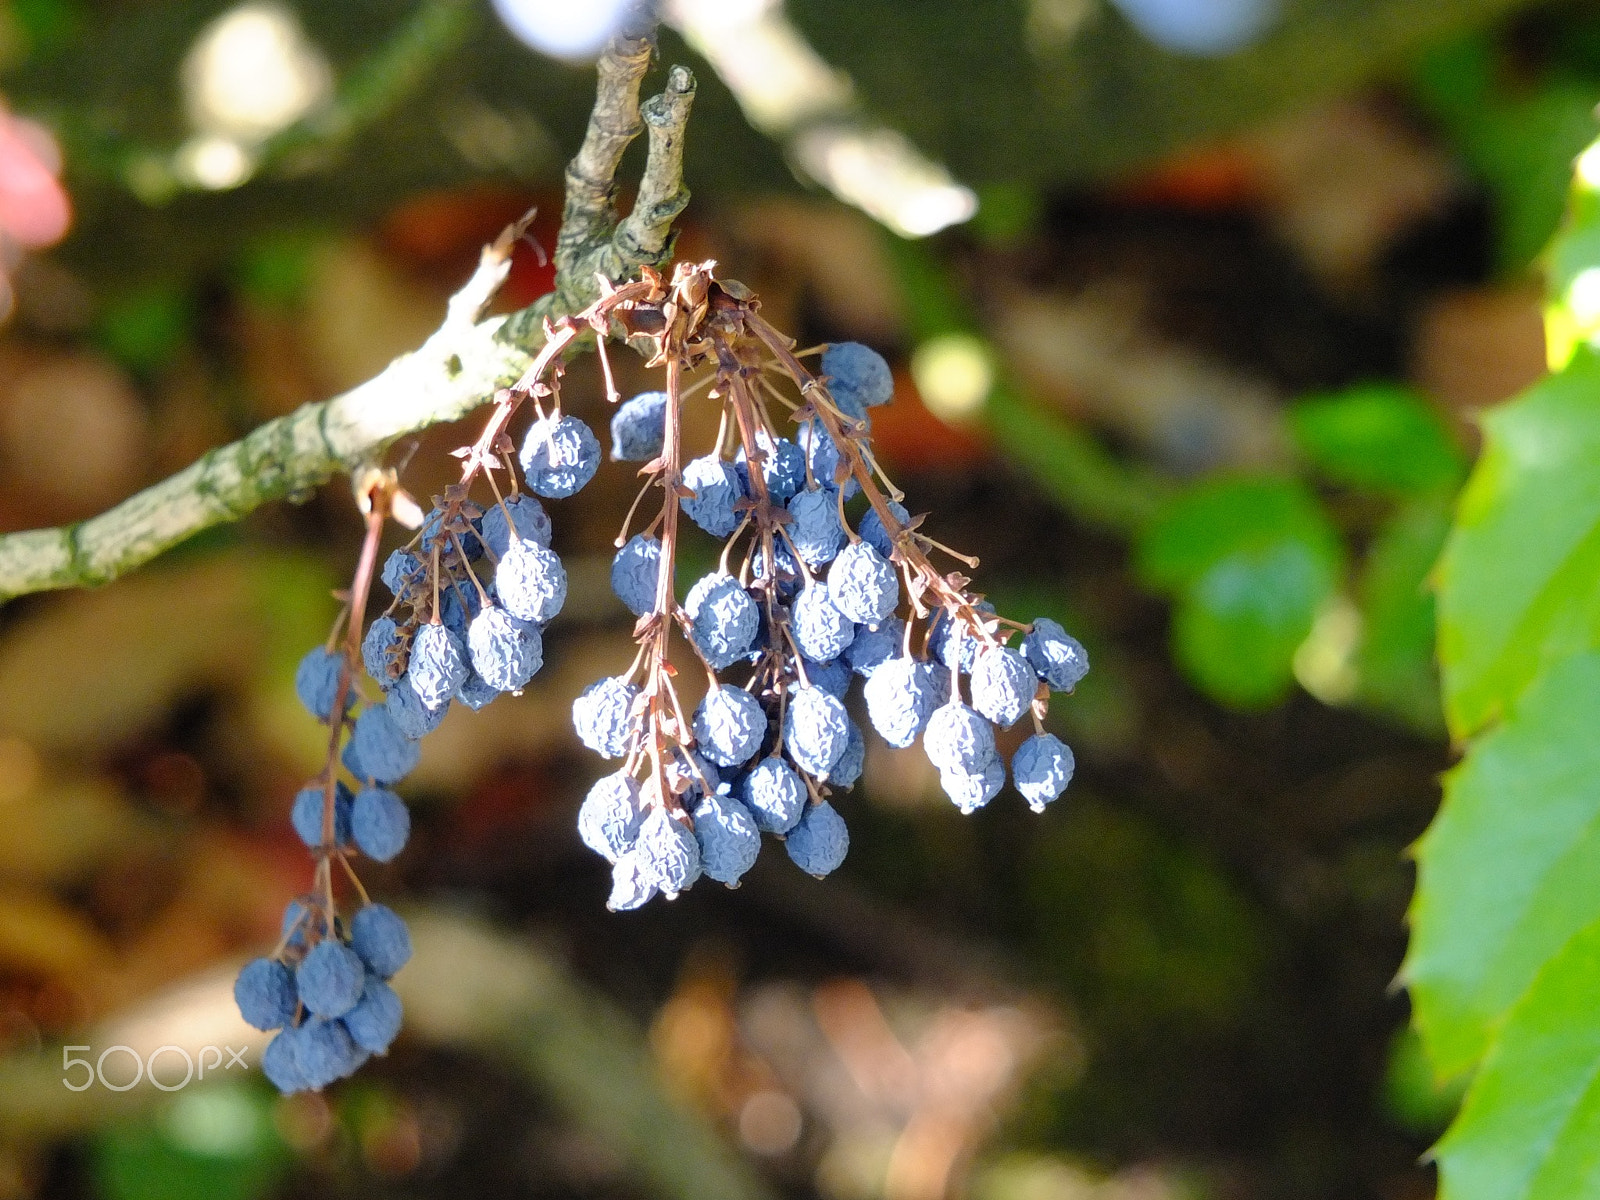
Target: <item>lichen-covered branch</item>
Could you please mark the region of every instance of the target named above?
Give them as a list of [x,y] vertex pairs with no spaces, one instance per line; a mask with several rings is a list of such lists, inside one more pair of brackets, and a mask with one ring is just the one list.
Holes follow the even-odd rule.
[[[689,199],[682,182],[682,144],[695,84],[688,70],[673,68],[664,93],[640,106],[637,94],[654,49],[652,36],[620,38],[599,60],[596,103],[585,143],[568,170],[568,195],[557,250],[556,290],[511,317],[479,318],[506,275],[517,230],[510,230],[485,251],[477,271],[451,301],[443,324],[421,347],[349,392],[267,423],[235,443],[212,450],[190,466],[94,518],[69,526],[0,535],[0,602],[29,592],[109,582],[202,530],[241,517],[268,501],[305,494],[336,475],[376,461],[397,438],[464,416],[523,373],[542,344],[545,319],[578,311],[598,294],[597,272],[614,284],[671,256],[671,225]],[[616,171],[627,144],[649,126],[649,152],[636,208],[619,226],[615,207]]]

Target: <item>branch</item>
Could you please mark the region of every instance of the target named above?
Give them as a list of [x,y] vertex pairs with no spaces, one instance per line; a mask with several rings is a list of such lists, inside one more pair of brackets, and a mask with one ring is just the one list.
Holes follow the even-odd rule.
[[[239,518],[268,501],[305,495],[334,476],[375,462],[395,440],[433,425],[463,417],[522,374],[543,342],[545,319],[577,312],[600,293],[596,273],[615,284],[671,258],[673,221],[689,200],[682,179],[682,144],[694,91],[694,77],[682,67],[672,68],[665,92],[640,106],[637,92],[654,50],[653,38],[646,32],[614,42],[599,61],[597,95],[585,142],[567,170],[568,195],[557,245],[556,290],[510,317],[479,318],[505,277],[519,228],[513,228],[485,250],[475,274],[450,301],[444,323],[423,345],[355,389],[262,425],[240,441],[210,451],[191,466],[96,517],[72,525],[0,536],[0,603],[30,592],[107,583],[206,528]],[[637,204],[620,226],[615,207],[617,167],[628,144],[648,126],[649,152]]]

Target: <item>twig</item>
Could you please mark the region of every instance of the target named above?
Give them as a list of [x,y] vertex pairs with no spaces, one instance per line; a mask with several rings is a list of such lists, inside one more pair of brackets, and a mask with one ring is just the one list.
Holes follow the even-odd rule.
[[[475,274],[450,301],[445,322],[421,347],[354,389],[261,426],[241,440],[208,452],[194,464],[100,515],[72,525],[0,536],[0,601],[42,590],[105,584],[208,527],[240,518],[268,501],[305,495],[340,472],[352,472],[377,460],[395,439],[468,414],[521,376],[544,343],[544,321],[578,311],[600,294],[597,272],[613,285],[665,260],[671,252],[671,224],[688,200],[681,179],[682,143],[695,83],[688,71],[674,67],[663,95],[648,102],[641,118],[637,91],[654,49],[649,35],[620,39],[600,58],[596,101],[587,139],[568,171],[569,193],[557,246],[556,290],[512,316],[478,319],[509,271],[513,230],[485,250]],[[649,153],[636,209],[619,228],[615,207],[615,172],[626,145],[649,124]]]

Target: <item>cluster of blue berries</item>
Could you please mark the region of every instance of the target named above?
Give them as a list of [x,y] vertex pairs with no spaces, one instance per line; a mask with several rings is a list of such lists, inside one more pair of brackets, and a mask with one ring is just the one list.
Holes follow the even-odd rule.
[[[908,748],[920,737],[949,797],[965,813],[983,806],[999,792],[1008,774],[994,735],[1033,713],[1036,731],[1011,754],[1011,779],[1032,808],[1039,812],[1065,789],[1074,767],[1071,749],[1039,724],[1049,692],[1072,690],[1089,668],[1083,647],[1047,617],[1023,627],[1001,619],[956,576],[933,576],[910,513],[860,477],[870,463],[868,410],[892,399],[893,377],[881,355],[855,342],[827,346],[821,359],[832,429],[813,402],[797,411],[798,438],[781,437],[765,422],[744,438],[731,460],[718,450],[683,464],[677,502],[690,521],[727,544],[721,566],[696,581],[674,613],[662,613],[661,568],[670,555],[652,529],[626,539],[612,561],[614,593],[638,616],[676,617],[706,668],[710,690],[688,720],[674,710],[677,694],[651,677],[644,654],[629,675],[601,678],[574,701],[573,724],[586,747],[623,765],[593,785],[579,812],[579,832],[585,844],[613,864],[612,909],[634,909],[659,894],[671,899],[704,875],[732,887],[756,862],[762,833],[781,839],[793,862],[820,878],[840,866],[848,847],[848,831],[828,797],[852,787],[862,772],[866,742],[846,703],[853,680],[860,677],[868,722],[891,747]],[[667,396],[651,391],[621,404],[612,425],[613,457],[645,461],[662,450]],[[852,530],[845,504],[865,489],[870,503]],[[752,531],[739,573],[727,566],[745,531]],[[641,642],[657,635],[660,624],[641,621]],[[765,420],[765,408],[750,408],[742,425]],[[749,672],[736,683],[723,675],[736,667]],[[911,598],[908,617],[899,616],[904,590]],[[971,704],[962,702],[961,676],[967,677]],[[923,631],[921,653],[914,652],[918,617]]]
[[[280,1030],[263,1057],[263,1071],[284,1092],[321,1088],[386,1050],[401,1026],[401,1001],[387,982],[411,954],[404,921],[383,905],[365,904],[346,926],[333,907],[330,860],[358,855],[388,863],[402,851],[411,832],[408,808],[392,789],[420,760],[420,740],[437,727],[454,701],[478,710],[503,693],[518,693],[543,666],[542,628],[560,611],[568,591],[565,570],[551,547],[552,525],[539,499],[516,490],[481,509],[459,484],[447,490],[409,545],[390,554],[378,576],[393,598],[359,643],[362,663],[382,698],[364,704],[344,653],[318,646],[303,658],[296,672],[296,693],[317,721],[343,725],[343,751],[318,782],[297,794],[291,812],[292,827],[318,860],[319,895],[291,903],[278,951],[245,966],[234,989],[244,1019],[263,1030]],[[521,464],[529,489],[545,497],[571,496],[592,478],[601,458],[597,440],[582,421],[554,414],[537,420],[522,445]]]
[[[856,342],[824,347],[820,380],[809,373],[745,289],[715,279],[710,264],[679,264],[670,283],[654,272],[607,292],[584,314],[546,327],[547,346],[518,385],[496,394],[495,416],[409,544],[388,556],[379,575],[393,600],[358,640],[360,612],[350,612],[345,649],[313,649],[297,670],[296,689],[309,711],[333,730],[325,772],[295,798],[291,822],[317,861],[312,891],[290,904],[277,950],[243,968],[234,991],[245,1020],[275,1034],[262,1069],[283,1092],[322,1088],[388,1048],[401,1027],[401,1002],[388,982],[411,955],[409,932],[395,912],[366,899],[347,921],[335,906],[333,862],[390,861],[406,846],[411,818],[393,787],[418,764],[421,742],[457,701],[474,710],[525,687],[544,665],[544,630],[566,602],[567,580],[541,500],[571,497],[594,477],[603,453],[591,428],[559,410],[560,351],[584,328],[605,329],[610,320],[653,344],[670,381],[702,368],[725,412],[716,448],[685,462],[679,444],[682,392],[644,392],[619,405],[611,423],[611,458],[634,463],[663,497],[660,513],[641,533],[619,537],[610,583],[634,615],[640,651],[627,674],[598,679],[573,702],[573,723],[584,745],[620,765],[591,787],[577,817],[581,840],[612,864],[611,909],[633,910],[658,895],[672,899],[703,876],[734,887],[757,861],[763,834],[781,840],[792,862],[821,878],[845,859],[850,834],[830,800],[859,780],[867,748],[849,696],[858,678],[866,722],[893,748],[921,743],[952,802],[965,813],[987,804],[1005,784],[1008,767],[995,734],[1031,716],[1034,732],[1009,753],[1010,780],[1036,812],[1061,795],[1074,772],[1072,751],[1041,725],[1050,693],[1072,690],[1089,668],[1083,646],[1046,617],[1025,625],[1002,618],[956,574],[933,567],[929,540],[871,457],[870,410],[893,399],[893,377],[883,357]],[[718,564],[677,599],[675,562],[680,516],[725,543]],[[704,666],[709,688],[691,713],[681,704],[668,651],[672,635],[682,634]],[[549,397],[520,445],[521,491],[504,425],[524,400]],[[794,437],[779,434],[763,394],[793,411]],[[480,508],[469,489],[485,473],[495,501]],[[365,698],[352,677],[357,658],[375,687]],[[783,398],[769,372],[799,388],[798,403]],[[493,474],[503,464],[512,486],[502,495]],[[367,581],[359,575],[351,605],[363,605]],[[382,526],[375,509],[367,555]]]

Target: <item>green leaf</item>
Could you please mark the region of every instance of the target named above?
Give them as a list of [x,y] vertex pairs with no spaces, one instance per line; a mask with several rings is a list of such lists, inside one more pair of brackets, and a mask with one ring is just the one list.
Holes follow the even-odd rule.
[[1435,604],[1429,578],[1449,531],[1449,510],[1442,497],[1419,500],[1393,513],[1377,532],[1363,568],[1358,593],[1364,633],[1355,660],[1361,698],[1368,704],[1398,715],[1422,731],[1437,733],[1442,727],[1435,661]]
[[1454,488],[1465,472],[1465,458],[1441,418],[1423,399],[1409,389],[1389,384],[1368,384],[1336,394],[1305,399],[1290,408],[1289,427],[1302,453],[1316,469],[1337,483],[1382,494],[1410,495]]
[[1175,594],[1174,656],[1193,681],[1220,701],[1240,707],[1259,707],[1279,701],[1293,682],[1293,653],[1310,632],[1316,613],[1334,589],[1342,566],[1342,548],[1322,508],[1299,482],[1271,477],[1226,478],[1203,484],[1173,502],[1149,528],[1137,547],[1140,571],[1152,587]]
[[1550,662],[1600,645],[1600,469],[1600,359],[1587,349],[1580,351],[1564,371],[1537,384],[1521,398],[1485,418],[1485,449],[1460,500],[1455,526],[1440,565],[1440,646],[1447,717],[1452,733],[1461,738],[1491,722]]
[[1600,1020],[1596,1020],[1596,996],[1600,991],[1600,925],[1597,921],[1575,934],[1546,966],[1510,1014],[1500,1038],[1468,1092],[1462,1115],[1437,1149],[1444,1200],[1571,1200],[1600,1193]]
[[[1579,929],[1600,917],[1600,693],[1600,654],[1586,653],[1557,664],[1527,691],[1504,724],[1482,738],[1447,779],[1444,807],[1417,846],[1419,881],[1412,912],[1412,938],[1402,976],[1412,991],[1416,1021],[1434,1064],[1448,1076],[1471,1066],[1485,1050],[1504,1014],[1526,989],[1541,966]],[[1584,1023],[1600,1028],[1600,1010],[1592,1002]]]
[[1317,610],[1333,589],[1335,578],[1330,563],[1305,541],[1286,539],[1264,547],[1243,549],[1219,559],[1181,598],[1174,622],[1175,655],[1179,663],[1199,686],[1224,703],[1243,708],[1267,707],[1283,698],[1293,682],[1293,654],[1310,632]]
[[1297,481],[1271,476],[1234,476],[1204,482],[1169,503],[1142,536],[1136,551],[1139,569],[1147,582],[1158,589],[1172,591],[1191,586],[1224,557],[1251,550],[1265,550],[1285,541],[1301,541],[1312,547],[1316,556],[1338,558],[1337,539],[1316,499]]

